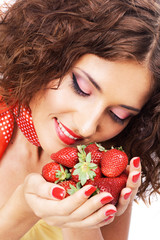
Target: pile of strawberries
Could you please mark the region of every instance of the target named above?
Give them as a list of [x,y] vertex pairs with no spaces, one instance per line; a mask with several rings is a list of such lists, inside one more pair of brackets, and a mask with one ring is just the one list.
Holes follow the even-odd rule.
[[45,165],[42,170],[42,175],[47,181],[56,183],[64,187],[66,191],[66,197],[72,194],[85,185],[90,184],[98,187],[94,194],[106,191],[110,193],[114,198],[111,203],[115,205],[117,204],[121,190],[126,186],[127,176],[125,169],[126,169],[128,162],[128,158],[126,154],[122,148],[112,148],[107,150],[101,145],[96,143],[92,143],[88,145],[80,145],[76,147],[66,147],[51,155],[51,159],[54,161]]

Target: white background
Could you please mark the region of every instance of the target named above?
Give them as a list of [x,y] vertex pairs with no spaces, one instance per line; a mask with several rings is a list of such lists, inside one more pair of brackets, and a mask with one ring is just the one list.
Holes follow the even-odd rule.
[[129,236],[129,240],[160,240],[160,196],[158,196],[154,198],[153,197],[151,206],[149,206],[147,207],[141,200],[138,204],[134,202],[133,206],[133,210],[131,219],[130,232]]
[[[141,201],[140,200],[139,204],[135,203],[133,205],[133,209],[132,213],[130,230],[129,239],[127,240],[160,240],[160,198],[159,196],[153,200],[152,206],[148,207]],[[4,1],[5,0],[0,0],[0,6]],[[6,1],[9,3],[14,2],[13,0],[9,1],[9,0]]]

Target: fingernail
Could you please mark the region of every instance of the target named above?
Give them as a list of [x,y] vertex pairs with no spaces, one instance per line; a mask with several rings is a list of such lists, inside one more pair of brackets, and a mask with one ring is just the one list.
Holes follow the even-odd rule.
[[91,186],[88,190],[85,191],[85,195],[88,197],[89,196],[93,193],[94,193],[97,188],[95,186]]
[[65,190],[61,188],[57,187],[54,187],[52,191],[52,193],[53,197],[59,199],[60,200],[64,199],[65,195]]
[[132,192],[131,190],[130,192],[129,192],[125,194],[124,195],[124,199],[127,200],[130,196]]
[[103,221],[107,221],[113,218],[112,214],[111,216],[110,216],[106,219]]
[[133,164],[135,168],[138,168],[140,163],[140,159],[141,158],[137,157],[135,159],[134,157]]
[[117,212],[116,210],[112,209],[108,210],[105,212],[105,214],[106,216],[111,215]]
[[99,201],[103,204],[106,204],[110,202],[114,199],[112,196],[107,196],[103,198]]
[[135,184],[137,182],[140,176],[140,173],[138,173],[132,177],[132,180]]

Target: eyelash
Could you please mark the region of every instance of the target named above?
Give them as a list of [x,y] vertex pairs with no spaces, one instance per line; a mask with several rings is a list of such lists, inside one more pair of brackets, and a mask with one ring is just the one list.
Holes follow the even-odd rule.
[[113,120],[118,123],[122,125],[123,125],[126,119],[122,119],[120,118],[111,111],[110,110],[110,114]]
[[86,97],[91,95],[89,94],[88,94],[82,91],[82,90],[79,86],[77,82],[77,79],[74,73],[72,73],[72,78],[73,82],[72,80],[72,86],[74,90],[78,95]]

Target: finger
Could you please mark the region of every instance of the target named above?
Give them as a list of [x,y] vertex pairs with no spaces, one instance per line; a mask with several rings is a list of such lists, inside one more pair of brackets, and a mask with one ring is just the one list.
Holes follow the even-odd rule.
[[109,224],[114,221],[115,216],[114,215],[110,215],[110,216],[105,219],[105,220],[98,224],[99,229],[100,228],[104,226]]
[[132,191],[136,190],[137,191],[141,183],[141,172],[139,171],[134,171],[130,172],[130,173],[128,177],[126,187],[128,187],[132,189]]
[[[109,218],[111,220],[112,217],[112,221],[114,218],[115,214],[117,211],[115,206],[111,204],[108,204],[104,206],[97,211],[87,217],[81,221],[67,222],[66,223],[64,226],[65,227],[72,227],[77,228],[82,227],[80,228],[93,227],[99,227],[97,226],[102,225],[102,222],[106,221],[105,225],[107,223],[107,219],[109,222]],[[112,216],[111,218],[110,217],[111,216]]]
[[112,195],[110,193],[104,192],[99,194],[98,194],[94,196],[89,199],[82,205],[74,211],[71,215],[72,219],[76,221],[76,220],[81,219],[83,219],[95,212],[100,208],[106,204],[110,203],[113,199]]
[[117,207],[117,211],[116,216],[119,216],[123,214],[127,208],[130,202],[132,194],[132,190],[129,188],[125,188],[123,189],[122,189],[119,199]]
[[[48,192],[47,190],[46,193],[41,193],[44,192],[40,189],[37,189],[39,184],[43,183],[44,180],[37,174],[33,174],[27,178],[27,189],[25,195],[27,201],[29,205],[38,217],[43,217],[43,218],[51,216],[68,216],[76,209],[85,202],[88,198],[96,189],[94,186],[90,185],[84,187],[78,191],[73,195],[66,198],[58,201],[53,196],[51,199],[45,197]],[[56,184],[52,184],[53,188],[49,191],[51,196],[53,191]],[[57,201],[52,201],[55,200]]]
[[140,158],[139,157],[135,157],[131,159],[130,163],[130,167],[129,171],[131,172],[132,171],[137,171],[141,172],[141,167]]
[[92,185],[88,185],[84,186],[84,187],[80,189],[72,195],[68,197],[63,200],[63,207],[67,210],[64,212],[69,215],[82,205],[84,204],[97,188]]
[[65,196],[66,192],[65,192],[64,188],[56,184],[48,182],[39,174],[34,173],[29,175],[28,175],[25,181],[25,190],[26,194],[33,194],[38,196],[41,198],[56,200],[62,200]]

